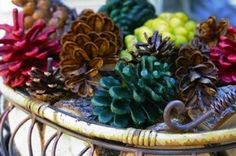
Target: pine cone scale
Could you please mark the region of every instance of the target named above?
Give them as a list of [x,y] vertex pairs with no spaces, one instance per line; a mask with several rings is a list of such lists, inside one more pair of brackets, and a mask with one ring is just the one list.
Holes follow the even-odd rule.
[[96,32],[101,32],[103,29],[104,24],[104,20],[100,15],[96,14],[97,15],[93,15],[89,16],[88,21],[88,25]]
[[99,54],[99,50],[95,43],[91,42],[87,42],[84,46],[84,53],[86,54],[87,53],[89,58],[93,58],[98,56]]
[[89,61],[88,66],[88,67],[96,69],[100,69],[103,65],[103,59],[98,57],[95,57],[93,60]]
[[87,25],[83,23],[78,22],[78,24],[76,24],[76,26],[74,28],[72,24],[72,32],[75,34],[84,33],[82,34],[87,34],[91,32],[92,32],[92,28]]
[[83,47],[85,44],[91,41],[90,37],[85,35],[86,34],[79,34],[77,35],[76,35],[75,39],[72,35],[72,40],[70,41],[73,41],[77,43],[77,45],[83,46],[81,48],[85,48]]

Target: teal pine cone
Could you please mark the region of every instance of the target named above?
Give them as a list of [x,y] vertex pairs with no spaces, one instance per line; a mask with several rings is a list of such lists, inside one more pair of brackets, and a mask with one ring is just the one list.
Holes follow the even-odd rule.
[[175,81],[172,77],[167,64],[158,62],[154,56],[143,56],[140,62],[136,64],[126,63],[123,61],[118,62],[115,68],[117,75],[116,77],[109,76],[101,78],[100,83],[101,88],[97,91],[92,99],[92,104],[94,107],[94,115],[98,116],[98,121],[102,123],[109,124],[116,127],[126,127],[130,126],[137,127],[144,127],[156,122],[159,117],[161,117],[165,106],[175,95]]
[[98,10],[101,12],[105,12],[119,27],[122,30],[124,35],[133,34],[134,29],[141,26],[148,20],[156,17],[155,13],[155,9],[152,4],[151,4],[146,0],[107,0],[105,5],[104,5]]

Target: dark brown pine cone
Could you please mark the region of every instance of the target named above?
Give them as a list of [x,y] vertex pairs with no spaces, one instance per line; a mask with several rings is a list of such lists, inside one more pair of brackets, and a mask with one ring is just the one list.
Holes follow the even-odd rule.
[[147,37],[146,35],[147,41],[148,42],[144,43],[140,42],[136,44],[137,52],[136,50],[133,54],[134,58],[140,58],[144,55],[150,55],[154,56],[160,60],[164,59],[166,60],[172,57],[173,57],[176,52],[175,46],[174,42],[170,41],[170,38],[167,37],[163,38],[161,34],[155,31],[151,37]]
[[203,54],[207,55],[208,57],[210,55],[210,51],[209,46],[201,41],[200,40],[199,38],[195,38],[190,42],[191,46],[192,46],[197,49]]
[[78,19],[72,23],[70,31],[62,37],[61,43],[63,47],[63,49],[60,56],[61,60],[60,65],[61,72],[65,79],[66,87],[75,93],[82,97],[92,96],[94,86],[97,82],[99,77],[99,71],[103,70],[110,71],[114,69],[114,66],[118,59],[118,53],[122,48],[122,41],[118,27],[105,15],[101,13],[95,13],[91,10],[84,10],[80,15]]
[[221,35],[227,33],[228,21],[224,19],[222,19],[218,22],[217,22],[215,17],[214,16],[210,16],[208,19],[208,20],[202,22],[198,25],[196,30],[195,37],[199,38],[201,41],[211,47],[212,46],[217,44],[218,40]]
[[27,89],[30,95],[35,98],[42,101],[46,102],[50,102],[53,103],[59,100],[64,97],[65,97],[66,92],[67,92],[64,87],[64,80],[60,74],[59,69],[53,70],[52,70],[45,72],[37,68],[32,68],[30,75],[32,79],[33,80],[29,83],[27,83]]
[[197,49],[193,47],[190,45],[186,45],[182,47],[181,46],[178,57],[176,61],[177,70],[175,74],[179,84],[178,90],[179,90],[182,100],[186,103],[188,108],[197,108],[203,111],[204,111],[209,107],[209,103],[208,103],[203,99],[210,96],[214,96],[216,93],[216,89],[215,84],[217,80],[217,69],[215,66],[208,57],[203,54]]

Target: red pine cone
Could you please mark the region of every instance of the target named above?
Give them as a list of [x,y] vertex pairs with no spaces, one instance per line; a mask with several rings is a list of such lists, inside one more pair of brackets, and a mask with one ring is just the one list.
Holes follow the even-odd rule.
[[41,69],[46,67],[47,63],[47,57],[52,57],[57,60],[58,54],[60,51],[59,40],[55,39],[50,39],[50,35],[55,34],[56,29],[50,27],[46,28],[46,24],[42,20],[38,20],[30,29],[26,31],[24,27],[24,14],[15,9],[13,11],[13,26],[6,24],[0,24],[0,28],[6,32],[4,36],[0,40],[0,44],[3,44],[0,47],[0,56],[2,57],[0,61],[0,76],[3,76],[5,84],[6,84],[14,88],[24,86],[29,79],[28,73],[33,66],[37,67]]
[[227,31],[226,35],[224,35],[220,36],[219,42],[217,46],[211,47],[210,52],[210,56],[213,62],[215,63],[219,70],[219,77],[222,83],[227,84],[236,84],[236,27],[230,26],[229,26],[227,30]]

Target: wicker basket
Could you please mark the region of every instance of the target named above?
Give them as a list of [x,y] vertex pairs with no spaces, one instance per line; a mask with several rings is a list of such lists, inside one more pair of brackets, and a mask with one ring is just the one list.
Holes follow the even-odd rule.
[[[80,136],[80,139],[85,140],[89,142],[94,140],[104,140],[101,142],[105,142],[104,147],[107,147],[115,142],[119,147],[121,142],[123,146],[124,145],[122,150],[127,151],[129,150],[124,148],[127,144],[133,152],[139,149],[146,150],[147,153],[151,153],[159,149],[174,149],[183,148],[181,149],[195,148],[202,152],[198,147],[202,147],[214,144],[214,145],[218,144],[220,145],[230,143],[228,148],[233,148],[235,145],[231,143],[236,141],[236,128],[227,129],[198,133],[181,133],[183,134],[174,133],[170,134],[166,133],[159,133],[155,131],[151,130],[136,129],[134,128],[121,129],[107,126],[96,123],[88,122],[84,120],[74,116],[58,111],[51,106],[45,103],[33,100],[3,84],[4,83],[0,82],[0,89],[2,93],[9,101],[13,103],[18,107],[22,109],[30,112],[36,115],[40,119],[45,120],[49,123],[62,128],[70,133],[77,134]],[[99,144],[99,141],[97,142],[95,141],[94,144]],[[114,141],[111,143],[105,143],[110,141]],[[135,148],[140,147],[137,149]]]

